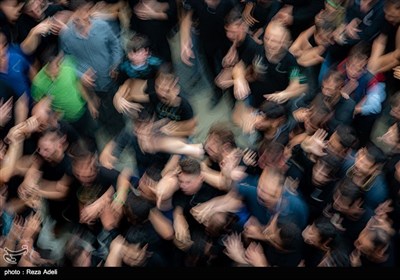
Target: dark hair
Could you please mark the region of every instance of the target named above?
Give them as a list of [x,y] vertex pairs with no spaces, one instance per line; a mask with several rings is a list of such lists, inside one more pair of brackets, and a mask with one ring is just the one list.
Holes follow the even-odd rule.
[[363,41],[361,41],[354,46],[351,49],[348,56],[350,58],[355,58],[360,60],[367,59],[370,57],[371,49],[371,44],[368,43]]
[[151,209],[154,207],[154,204],[140,196],[137,196],[134,192],[130,192],[126,200],[124,207],[125,212],[124,210],[126,216],[130,222],[135,224],[139,224],[147,220]]
[[331,170],[330,173],[333,176],[335,176],[340,169],[342,165],[342,159],[328,151],[327,150],[327,154],[317,159],[325,163],[329,168]]
[[344,85],[345,81],[345,76],[340,72],[334,69],[330,69],[326,75],[324,76],[323,81],[328,81],[326,80],[331,79],[335,82],[341,85]]
[[208,135],[209,136],[214,135],[224,144],[230,144],[231,148],[236,148],[237,146],[235,141],[235,137],[233,132],[228,126],[228,124],[224,123],[214,123],[209,130]]
[[162,178],[161,173],[162,170],[156,165],[158,164],[155,164],[146,169],[144,175],[146,175],[152,180],[158,182]]
[[298,226],[293,222],[290,219],[278,217],[277,225],[279,229],[279,235],[282,241],[282,247],[287,250],[298,250],[298,249],[301,245],[303,241],[302,238],[302,232]]
[[183,173],[194,175],[199,175],[201,172],[201,166],[199,162],[199,161],[196,160],[191,158],[184,158],[179,161],[179,165]]
[[342,124],[341,124],[337,126],[336,131],[337,134],[339,138],[340,144],[345,148],[351,148],[354,144],[356,142],[357,138],[354,128],[350,126]]
[[330,261],[332,264],[332,266],[339,267],[350,267],[350,261],[348,253],[344,249],[340,248],[340,249],[331,250],[330,253]]
[[150,43],[148,39],[145,35],[141,35],[135,34],[127,44],[126,49],[127,53],[132,52],[130,51],[136,52],[140,50],[141,49],[147,49],[150,47]]
[[318,229],[321,243],[324,243],[328,241],[330,242],[328,244],[331,248],[338,234],[337,228],[334,226],[329,218],[322,215],[314,221],[314,226]]
[[374,161],[376,165],[377,164],[385,163],[386,159],[384,152],[381,149],[371,142],[369,142],[366,147],[367,152],[368,154],[368,158]]
[[387,231],[382,228],[378,227],[374,227],[369,229],[369,230],[372,234],[372,241],[374,248],[378,249],[383,248],[388,245],[389,241],[390,243],[391,236]]
[[95,156],[96,154],[96,149],[91,141],[86,140],[82,138],[83,139],[80,139],[76,142],[72,144],[69,150],[69,155],[71,158],[73,162],[75,162],[79,160],[86,159],[89,157]]
[[358,186],[352,181],[352,179],[346,176],[341,180],[336,188],[336,192],[337,190],[342,196],[347,198],[351,201],[350,205],[354,203],[357,199],[363,199],[364,197],[364,192],[362,192]]
[[400,9],[400,1],[398,0],[386,0],[385,2],[385,6],[386,6],[390,5],[395,7],[396,9]]
[[282,117],[286,117],[287,113],[285,107],[275,102],[267,101],[265,101],[261,107],[261,109],[264,114],[266,118],[271,119],[278,119]]
[[172,64],[168,62],[165,62],[161,64],[158,70],[156,76],[156,80],[159,76],[164,75],[171,75],[175,76],[175,74],[174,69]]
[[233,8],[224,19],[225,23],[225,27],[226,27],[237,22],[243,23],[241,22],[243,22],[241,13],[237,8]]

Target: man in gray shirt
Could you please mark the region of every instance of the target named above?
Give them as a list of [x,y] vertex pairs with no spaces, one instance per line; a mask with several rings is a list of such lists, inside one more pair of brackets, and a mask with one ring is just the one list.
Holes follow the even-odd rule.
[[72,55],[76,60],[78,74],[81,79],[83,85],[88,92],[96,94],[91,94],[91,98],[99,99],[98,118],[100,123],[105,126],[106,131],[112,135],[118,133],[123,126],[123,122],[122,118],[115,109],[112,102],[113,97],[118,87],[114,79],[114,71],[120,62],[123,56],[123,51],[120,42],[117,37],[112,31],[108,23],[102,20],[91,18],[90,11],[93,5],[91,2],[83,2],[75,11],[66,28],[59,33],[61,47],[65,53]]

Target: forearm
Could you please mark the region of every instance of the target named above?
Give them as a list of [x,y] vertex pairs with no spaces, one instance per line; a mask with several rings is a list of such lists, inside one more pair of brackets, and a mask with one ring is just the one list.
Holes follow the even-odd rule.
[[36,34],[34,31],[36,30],[33,28],[25,39],[20,45],[20,47],[23,53],[27,55],[30,55],[34,53],[41,41],[41,34]]
[[12,143],[9,148],[6,155],[3,160],[3,166],[0,170],[0,182],[4,183],[8,182],[10,178],[14,175],[15,171],[15,167],[18,159],[22,156],[22,142],[18,143]]
[[290,99],[291,99],[299,96],[307,90],[307,84],[300,84],[300,83],[297,78],[296,80],[290,82],[289,86],[283,91],[281,93],[287,94],[289,100]]

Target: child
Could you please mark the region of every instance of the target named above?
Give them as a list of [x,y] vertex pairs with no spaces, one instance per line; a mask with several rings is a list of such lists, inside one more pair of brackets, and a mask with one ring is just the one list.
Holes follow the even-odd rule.
[[148,40],[143,36],[139,35],[135,35],[132,40],[127,43],[127,59],[119,66],[121,84],[127,79],[132,78],[141,79],[145,79],[154,78],[157,71],[162,62],[161,59],[151,55],[149,48],[150,45]]

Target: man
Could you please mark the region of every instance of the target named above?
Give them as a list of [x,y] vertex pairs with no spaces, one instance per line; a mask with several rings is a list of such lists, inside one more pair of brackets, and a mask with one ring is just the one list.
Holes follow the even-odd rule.
[[265,99],[286,105],[288,101],[296,98],[306,91],[306,82],[301,73],[295,58],[288,51],[291,41],[289,31],[277,22],[270,22],[265,30],[264,37],[264,49],[262,53],[258,53],[253,57],[252,67],[253,73],[247,76],[244,62],[240,62],[233,68],[234,92],[235,97],[240,100],[245,99],[251,92],[250,101],[250,105],[256,109]]
[[115,109],[112,103],[112,99],[117,89],[116,84],[113,78],[115,75],[115,70],[119,64],[123,54],[119,40],[106,22],[98,19],[91,19],[90,14],[93,3],[84,3],[82,6],[78,7],[72,16],[67,28],[62,29],[59,35],[60,39],[61,47],[65,53],[73,56],[77,62],[78,75],[82,82],[83,86],[89,90],[94,92],[100,101],[99,112],[99,120],[106,128],[109,134],[114,135],[118,133],[123,127],[123,121],[121,117]]

